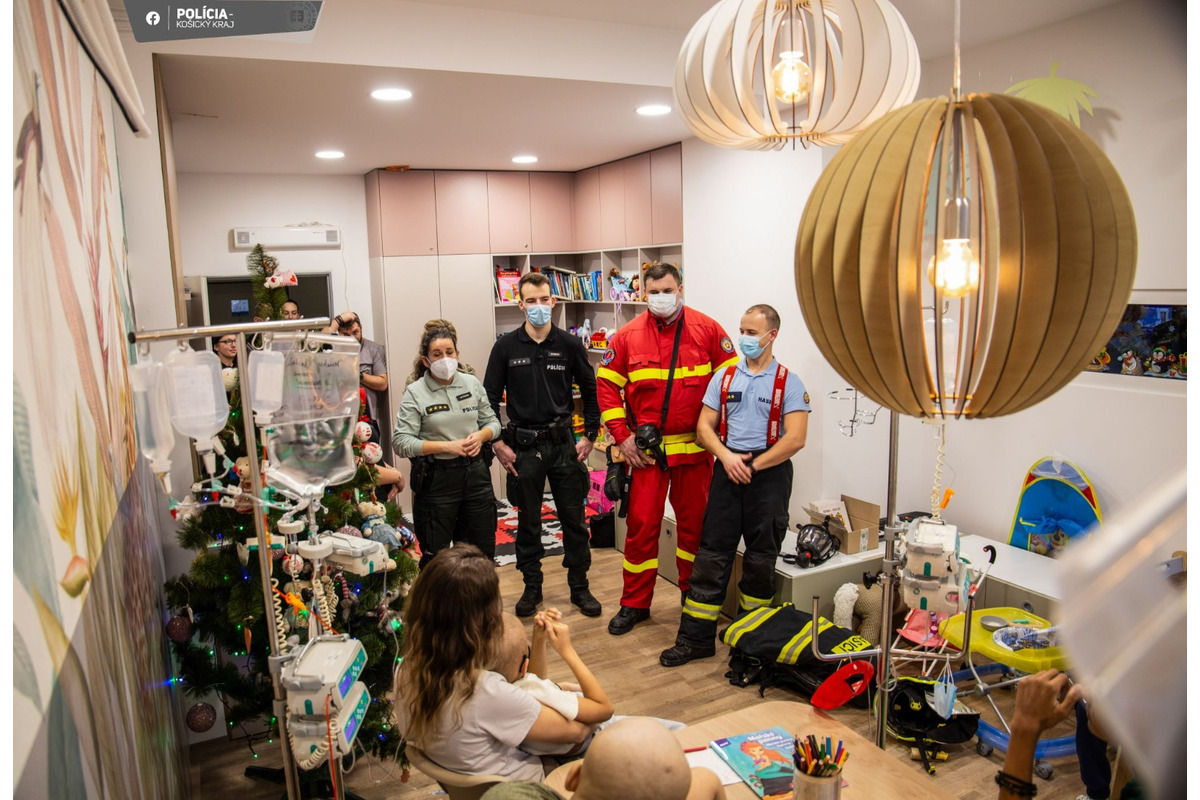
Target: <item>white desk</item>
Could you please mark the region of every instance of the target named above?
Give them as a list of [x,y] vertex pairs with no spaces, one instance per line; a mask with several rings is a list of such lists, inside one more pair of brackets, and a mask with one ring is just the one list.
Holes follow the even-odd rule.
[[1052,620],[1056,618],[1055,612],[1061,593],[1058,575],[1062,565],[1056,558],[1041,555],[981,536],[965,534],[960,537],[959,553],[981,570],[988,560],[983,548],[989,544],[997,549],[997,559],[991,567],[976,599],[976,608],[1000,607],[1026,608],[1036,615]]

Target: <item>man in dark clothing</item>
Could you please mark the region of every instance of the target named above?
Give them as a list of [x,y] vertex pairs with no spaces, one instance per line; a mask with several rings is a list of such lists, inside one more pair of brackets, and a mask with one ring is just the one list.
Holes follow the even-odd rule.
[[[587,574],[591,559],[583,508],[589,486],[589,473],[584,465],[600,426],[595,377],[581,341],[550,322],[555,303],[547,278],[539,273],[528,273],[519,281],[520,306],[527,318],[523,325],[498,339],[491,351],[484,382],[489,401],[498,413],[505,402],[509,421],[493,450],[509,476],[509,500],[519,509],[516,543],[516,567],[523,574],[525,589],[514,610],[519,617],[533,616],[542,600],[541,559],[545,553],[541,538],[542,489],[548,479],[562,531],[571,602],[586,616],[599,616],[602,607],[589,591]],[[575,441],[572,422],[574,399],[572,384],[577,384],[583,404],[585,429],[583,438]]]

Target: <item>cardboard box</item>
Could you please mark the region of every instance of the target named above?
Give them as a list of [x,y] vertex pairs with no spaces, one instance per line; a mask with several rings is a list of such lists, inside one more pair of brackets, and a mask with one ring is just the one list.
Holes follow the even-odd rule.
[[[875,549],[879,543],[879,529],[880,509],[879,505],[841,494],[841,501],[845,508],[850,522],[849,530],[838,522],[836,518],[830,520],[830,531],[842,541],[840,552],[852,554]],[[805,509],[813,524],[821,524],[826,515],[820,511],[820,507],[811,503]]]

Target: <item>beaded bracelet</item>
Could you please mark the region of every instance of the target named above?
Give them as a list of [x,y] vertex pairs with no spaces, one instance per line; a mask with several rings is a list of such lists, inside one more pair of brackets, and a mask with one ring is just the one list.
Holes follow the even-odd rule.
[[1036,796],[1038,789],[1034,784],[1015,777],[1003,771],[998,771],[995,777],[995,782],[1004,790],[1018,797],[1024,797],[1031,798]]

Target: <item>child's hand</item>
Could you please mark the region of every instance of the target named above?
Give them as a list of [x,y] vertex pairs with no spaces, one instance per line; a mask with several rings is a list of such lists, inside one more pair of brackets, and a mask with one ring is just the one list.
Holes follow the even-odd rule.
[[546,629],[549,641],[554,650],[561,655],[571,648],[569,626],[561,622],[552,622],[548,621]]
[[562,620],[562,613],[556,607],[550,607],[537,612],[534,618],[535,630],[540,629],[545,629],[549,622]]

